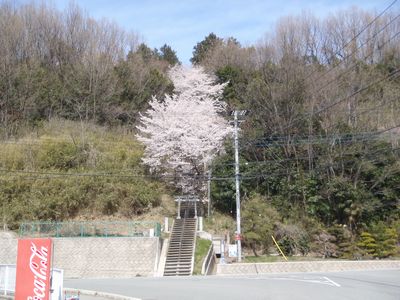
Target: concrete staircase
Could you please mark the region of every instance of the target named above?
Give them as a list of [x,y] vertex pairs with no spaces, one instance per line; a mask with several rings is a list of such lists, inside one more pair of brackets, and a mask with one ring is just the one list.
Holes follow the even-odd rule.
[[187,276],[192,275],[194,258],[195,241],[196,233],[197,219],[189,216],[187,209],[184,217],[175,219],[171,234],[164,272],[164,276]]

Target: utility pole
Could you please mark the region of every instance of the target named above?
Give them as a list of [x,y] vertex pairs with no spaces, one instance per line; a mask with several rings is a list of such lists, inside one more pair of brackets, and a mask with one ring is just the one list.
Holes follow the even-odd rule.
[[234,110],[234,136],[235,158],[235,175],[236,197],[236,216],[237,228],[235,237],[237,246],[237,261],[241,263],[241,226],[240,205],[240,181],[239,158],[239,151],[238,130],[239,124],[238,115],[242,116],[245,115],[247,111],[238,111]]
[[211,182],[212,170],[210,166],[210,169],[208,171],[208,178],[207,185],[208,201],[208,217],[212,216],[211,215]]

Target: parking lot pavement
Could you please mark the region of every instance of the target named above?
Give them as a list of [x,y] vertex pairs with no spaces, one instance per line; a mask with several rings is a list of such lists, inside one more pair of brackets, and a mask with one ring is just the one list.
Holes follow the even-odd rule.
[[194,300],[198,299],[217,300],[223,299],[238,300],[249,299],[272,300],[276,299],[283,300],[321,300],[335,300],[339,299],[354,300],[400,300],[400,270],[380,270],[378,271],[355,271],[323,273],[300,273],[268,274],[253,276],[199,276],[177,277],[147,278],[115,279],[98,279],[66,280],[64,285],[67,287],[96,290],[149,300]]

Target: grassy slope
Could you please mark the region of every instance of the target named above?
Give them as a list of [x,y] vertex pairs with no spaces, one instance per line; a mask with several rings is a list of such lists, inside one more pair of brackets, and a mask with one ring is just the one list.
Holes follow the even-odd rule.
[[193,273],[196,275],[200,275],[201,273],[202,265],[206,255],[207,255],[209,248],[211,244],[211,241],[203,239],[197,238],[196,240],[195,259],[194,265],[194,269]]
[[26,134],[18,140],[0,142],[0,210],[2,221],[15,229],[20,222],[35,220],[65,220],[75,218],[93,219],[98,218],[135,218],[139,215],[148,214],[151,219],[158,219],[164,206],[161,200],[170,201],[163,184],[148,177],[141,163],[143,148],[134,138],[133,133],[123,128],[110,130],[95,125],[61,120],[53,120],[32,132]]

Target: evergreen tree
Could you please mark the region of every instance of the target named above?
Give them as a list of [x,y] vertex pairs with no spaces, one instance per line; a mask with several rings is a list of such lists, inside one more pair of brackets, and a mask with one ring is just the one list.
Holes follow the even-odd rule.
[[190,60],[192,64],[197,65],[202,63],[202,62],[210,51],[223,42],[223,40],[215,35],[214,33],[210,33],[204,40],[198,43],[197,44],[194,48],[193,55],[191,59]]
[[176,50],[175,52],[169,45],[165,44],[160,48],[160,57],[161,59],[166,61],[171,65],[173,66],[177,64],[180,64],[180,62],[176,54]]
[[377,257],[377,250],[378,246],[376,242],[376,240],[372,234],[368,232],[362,232],[360,236],[360,240],[357,244],[357,246],[361,249],[363,254],[367,256]]

